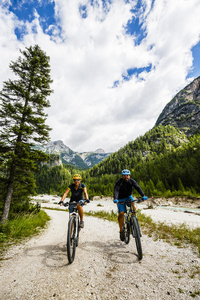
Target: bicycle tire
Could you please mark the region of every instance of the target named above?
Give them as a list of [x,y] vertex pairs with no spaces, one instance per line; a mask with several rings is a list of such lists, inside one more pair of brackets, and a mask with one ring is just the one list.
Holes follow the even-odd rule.
[[78,247],[79,239],[79,235],[80,229],[79,225],[80,227],[80,222],[78,218],[78,227],[76,241],[76,247]]
[[131,228],[132,226],[131,230],[132,228],[132,234],[135,239],[136,246],[138,254],[139,261],[140,260],[141,260],[143,256],[141,241],[140,236],[140,230],[138,221],[136,216],[133,216],[132,221]]
[[124,232],[125,240],[124,240],[126,244],[128,244],[130,240],[130,226],[129,221],[128,221],[126,216],[124,216],[123,230]]
[[71,217],[69,221],[68,227],[67,240],[67,252],[68,260],[70,264],[74,261],[76,248],[76,221],[74,217]]

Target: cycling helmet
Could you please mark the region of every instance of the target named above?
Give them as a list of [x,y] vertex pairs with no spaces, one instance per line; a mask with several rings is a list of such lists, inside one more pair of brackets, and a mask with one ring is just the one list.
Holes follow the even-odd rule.
[[131,172],[129,170],[125,169],[124,169],[121,174],[124,175],[131,175]]
[[81,176],[82,175],[76,174],[73,176],[74,181],[75,180],[81,180],[82,179]]

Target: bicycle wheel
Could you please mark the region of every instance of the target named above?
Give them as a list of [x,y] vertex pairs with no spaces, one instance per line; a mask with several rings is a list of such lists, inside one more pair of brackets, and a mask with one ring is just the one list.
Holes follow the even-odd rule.
[[70,264],[74,261],[76,248],[76,221],[74,217],[71,217],[69,221],[68,227],[67,240],[67,252],[68,260]]
[[143,256],[142,249],[141,241],[140,236],[140,230],[138,221],[135,215],[134,217],[133,215],[131,227],[132,231],[132,234],[135,239],[137,251],[138,252],[138,256],[139,260],[141,260]]
[[127,216],[124,216],[123,231],[124,231],[125,239],[125,243],[128,244],[130,240],[130,226]]
[[80,226],[80,221],[78,218],[78,227],[76,241],[76,248],[78,246],[79,240],[79,235],[80,229],[79,224]]

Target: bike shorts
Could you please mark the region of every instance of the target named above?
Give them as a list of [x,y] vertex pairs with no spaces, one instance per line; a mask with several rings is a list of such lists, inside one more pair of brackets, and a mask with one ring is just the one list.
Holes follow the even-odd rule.
[[[69,204],[69,213],[72,213],[73,212],[73,207],[75,206],[73,204]],[[79,203],[79,201],[77,203],[79,203],[80,206],[83,206],[84,204],[83,203]],[[81,200],[80,200],[81,201]]]
[[119,200],[117,201],[124,202],[123,204],[119,203],[117,205],[118,209],[118,213],[122,212],[126,212],[126,208],[127,204],[125,203],[126,201],[130,199],[131,201],[135,201],[134,200],[132,196],[131,194],[130,196],[126,197],[128,198],[118,199]]

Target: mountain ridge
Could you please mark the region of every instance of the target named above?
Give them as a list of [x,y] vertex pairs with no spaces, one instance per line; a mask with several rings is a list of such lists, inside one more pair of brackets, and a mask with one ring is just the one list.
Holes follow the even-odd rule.
[[170,125],[178,128],[186,134],[190,136],[196,133],[200,133],[200,76],[195,79],[189,84],[175,95],[175,96],[164,108],[157,120],[155,126],[164,125]]
[[179,92],[175,96],[165,107],[159,116],[154,127],[148,131],[142,136],[138,137],[133,141],[131,141],[117,151],[113,153],[105,160],[98,165],[89,170],[91,176],[99,176],[103,174],[115,174],[119,173],[121,169],[126,168],[131,169],[135,169],[138,164],[142,165],[142,162],[154,160],[154,157],[172,152],[176,149],[180,148],[189,143],[189,138],[197,133],[200,133],[200,77],[199,76]]
[[59,156],[59,158],[55,164],[56,165],[63,163],[66,164],[70,164],[82,169],[87,169],[102,161],[104,159],[108,157],[111,153],[106,153],[102,148],[98,148],[98,149],[94,151],[84,152],[78,152],[74,151],[70,148],[64,144],[62,140],[59,140],[55,141],[51,141],[46,144],[41,146],[39,145],[36,146],[37,149],[42,151],[50,155],[54,154]]

